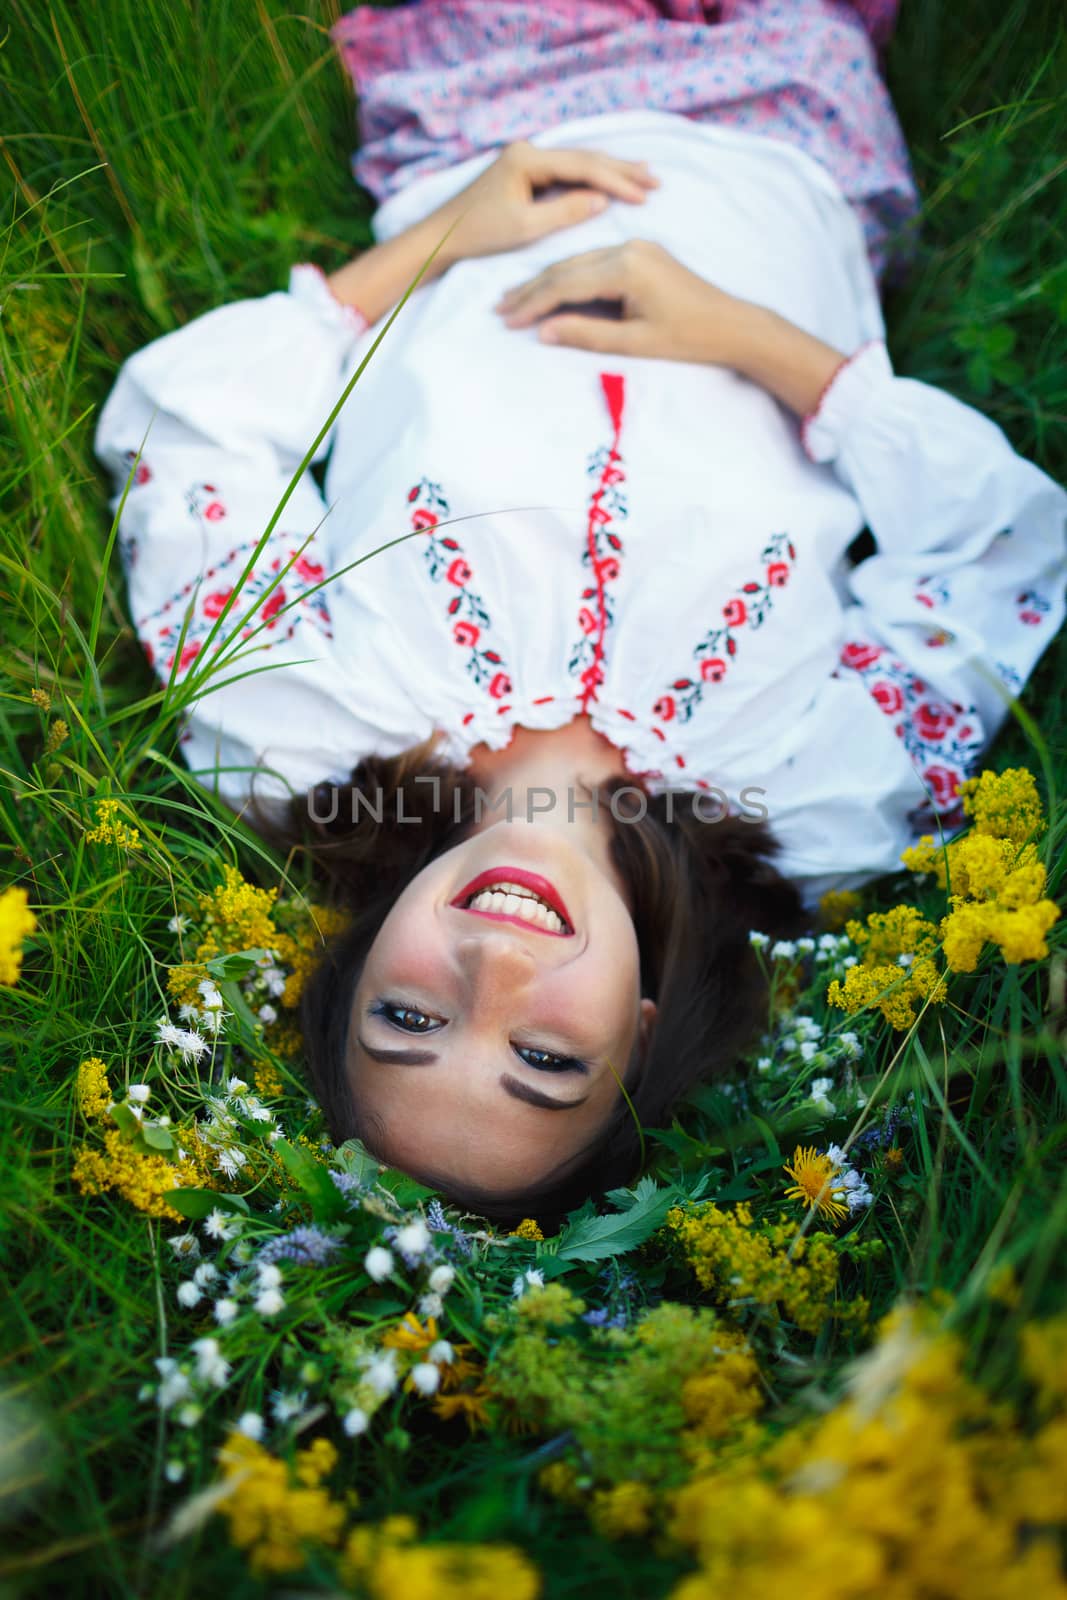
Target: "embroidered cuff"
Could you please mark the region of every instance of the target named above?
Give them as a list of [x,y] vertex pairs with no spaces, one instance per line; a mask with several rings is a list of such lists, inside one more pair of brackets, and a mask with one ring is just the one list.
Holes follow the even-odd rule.
[[839,366],[825,387],[813,412],[803,419],[801,426],[801,441],[808,458],[817,463],[831,462],[838,453],[840,439],[854,416],[863,409],[869,394],[894,376],[884,341],[874,340],[863,345]]
[[343,329],[354,337],[361,335],[369,326],[368,320],[357,307],[339,301],[330,290],[325,274],[317,265],[310,263],[298,263],[291,268],[288,289],[290,295],[322,313],[338,327]]

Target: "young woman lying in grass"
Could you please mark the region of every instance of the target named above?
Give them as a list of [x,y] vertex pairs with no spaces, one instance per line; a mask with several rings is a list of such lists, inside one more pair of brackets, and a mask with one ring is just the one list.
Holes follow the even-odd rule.
[[[915,196],[868,30],[883,37],[892,7],[736,2],[704,11],[690,0],[541,8],[420,2],[397,10],[357,10],[337,30],[361,90],[363,177],[388,197],[375,216],[377,245],[331,274],[297,264],[286,289],[214,310],[129,359],[102,416],[96,447],[115,474],[132,610],[150,662],[189,704],[183,750],[197,776],[275,836],[308,847],[353,912],[309,988],[303,1025],[312,1080],[337,1140],[357,1133],[383,1158],[486,1210],[560,1206],[633,1175],[639,1126],[662,1123],[680,1094],[732,1062],[762,1019],[762,986],[748,934],[795,932],[820,894],[892,870],[916,832],[954,823],[959,792],[1063,617],[1066,496],[987,420],[934,387],[892,374],[877,285]],[[322,493],[306,465],[328,460]]]

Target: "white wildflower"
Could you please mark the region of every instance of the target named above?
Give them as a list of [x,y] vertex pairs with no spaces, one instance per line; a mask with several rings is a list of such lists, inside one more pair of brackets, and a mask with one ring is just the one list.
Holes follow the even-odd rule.
[[281,1288],[283,1276],[278,1266],[272,1263],[264,1263],[257,1266],[258,1287],[262,1290]]
[[197,1258],[200,1254],[200,1245],[195,1235],[191,1231],[186,1233],[169,1237],[167,1241],[178,1257]]
[[429,1289],[433,1292],[442,1295],[447,1294],[455,1280],[455,1270],[450,1264],[440,1264],[431,1271],[427,1280]]
[[837,1044],[853,1057],[857,1057],[862,1053],[859,1038],[854,1031],[849,1030],[841,1032],[837,1037]]
[[769,936],[765,933],[758,930],[750,930],[748,937],[750,945],[754,948],[761,949],[768,945],[769,941]]
[[245,1094],[248,1090],[249,1086],[247,1082],[236,1075],[231,1075],[227,1082],[227,1094],[230,1096],[239,1096]]
[[128,1099],[139,1105],[142,1105],[147,1102],[151,1094],[151,1089],[149,1085],[142,1083],[138,1083],[130,1086],[127,1092]]
[[805,954],[811,953],[815,948],[815,942],[813,938],[809,937],[802,937],[797,939],[796,943],[798,952]]
[[167,1481],[172,1484],[180,1483],[184,1479],[186,1470],[185,1466],[180,1460],[171,1460],[166,1463],[164,1474]]
[[444,1305],[442,1297],[435,1293],[430,1292],[421,1296],[418,1302],[418,1309],[419,1315],[425,1318],[437,1318],[442,1314]]
[[168,931],[180,935],[184,934],[189,926],[189,918],[180,914],[176,914],[168,920],[167,926]]
[[216,984],[209,978],[198,983],[198,991],[201,997],[201,1004],[203,1009],[212,1010],[222,1009],[224,1005],[224,1000]]
[[168,1410],[191,1393],[191,1386],[188,1376],[177,1367],[177,1363],[171,1358],[160,1358],[155,1362],[162,1379],[155,1394],[159,1409]]
[[428,1360],[437,1365],[450,1365],[454,1358],[454,1350],[452,1344],[447,1340],[437,1340],[430,1347],[427,1353]]
[[370,1419],[365,1410],[357,1406],[349,1410],[345,1416],[342,1424],[344,1432],[351,1437],[356,1437],[367,1431]]
[[218,1269],[213,1263],[204,1261],[196,1268],[193,1275],[193,1282],[202,1289],[206,1288],[212,1281],[218,1277]]
[[182,1282],[179,1286],[177,1292],[177,1300],[179,1305],[188,1309],[194,1308],[201,1301],[201,1290],[192,1279]]
[[363,1372],[364,1380],[372,1390],[384,1396],[392,1393],[397,1386],[398,1378],[396,1367],[396,1351],[391,1349],[373,1357]]
[[427,1362],[415,1364],[411,1371],[410,1376],[412,1384],[418,1393],[428,1396],[436,1392],[440,1382],[440,1376],[437,1366]]
[[903,952],[897,956],[897,964],[904,968],[910,967],[913,963],[915,959],[913,953]]
[[277,1009],[272,1005],[268,1003],[264,1003],[259,1009],[257,1014],[260,1021],[266,1025],[270,1025],[276,1022],[278,1014]]
[[225,1387],[230,1373],[230,1363],[223,1358],[217,1339],[210,1337],[202,1337],[192,1343],[190,1348],[196,1359],[197,1365],[197,1376],[200,1381],[219,1388]]
[[832,933],[825,933],[818,938],[818,949],[830,952],[835,952],[838,947],[838,939],[836,935]]
[[809,1062],[818,1054],[819,1050],[818,1044],[810,1040],[804,1040],[799,1047],[800,1055],[805,1062]]
[[209,1046],[206,1040],[194,1030],[180,1030],[180,1037],[177,1045],[185,1062],[198,1063],[208,1051]]
[[240,1310],[237,1301],[232,1298],[227,1297],[217,1300],[214,1305],[213,1312],[215,1319],[220,1326],[227,1326],[234,1321]]
[[176,1421],[184,1428],[191,1429],[199,1423],[203,1414],[203,1409],[197,1402],[188,1402],[179,1408],[176,1414]]
[[771,946],[770,955],[772,959],[789,959],[796,956],[796,943],[789,940],[778,940]]
[[421,1257],[431,1245],[431,1234],[422,1218],[418,1218],[398,1230],[395,1237],[397,1247],[405,1257]]
[[217,1207],[212,1209],[204,1220],[203,1225],[205,1233],[210,1237],[221,1241],[229,1239],[234,1233],[228,1223],[226,1214]]
[[279,1289],[266,1289],[257,1295],[253,1303],[255,1311],[264,1316],[272,1316],[277,1314],[284,1308],[286,1301]]
[[307,1401],[307,1394],[303,1391],[292,1393],[284,1391],[274,1391],[271,1402],[271,1408],[275,1421],[283,1425],[299,1416],[304,1409]]
[[853,955],[849,955],[844,958],[842,965],[846,968],[851,968],[857,965],[858,961],[857,957]]
[[284,994],[286,983],[286,973],[277,967],[272,967],[265,970],[263,974],[263,979],[268,991],[273,997],[278,998]]
[[[200,1018],[200,1013],[199,1008],[192,1004],[186,1003],[180,1006],[178,1014],[180,1019],[187,1023],[197,1022]],[[181,1030],[175,1030],[177,1033]]]
[[394,1258],[389,1250],[381,1246],[374,1246],[369,1250],[364,1258],[364,1269],[370,1278],[375,1282],[382,1282],[392,1274],[394,1263]]
[[224,1024],[231,1014],[222,1010],[205,1010],[202,1015],[202,1024],[212,1035],[217,1035],[222,1031]]
[[157,1022],[156,1034],[158,1042],[169,1048],[180,1048],[184,1035],[182,1030],[177,1027],[164,1017]]
[[247,1157],[244,1152],[237,1147],[231,1146],[217,1152],[216,1166],[219,1171],[229,1178],[234,1178],[247,1161]]
[[772,1068],[773,1063],[771,1058],[765,1056],[758,1059],[756,1065],[757,1071],[762,1074],[768,1073]]
[[264,1420],[260,1414],[252,1411],[247,1411],[240,1416],[234,1426],[236,1431],[257,1442],[262,1439],[265,1429]]

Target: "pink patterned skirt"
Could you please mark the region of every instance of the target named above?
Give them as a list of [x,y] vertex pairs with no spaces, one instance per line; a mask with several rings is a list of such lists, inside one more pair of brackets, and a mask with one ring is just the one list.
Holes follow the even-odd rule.
[[361,4],[342,18],[332,32],[358,94],[360,146],[353,159],[354,176],[381,201],[418,176],[577,118],[624,109],[653,107],[795,144],[826,167],[861,218],[875,274],[900,270],[908,259],[917,197],[902,133],[879,69],[877,52],[892,32],[899,0],[720,0],[533,0],[412,0],[384,10]]

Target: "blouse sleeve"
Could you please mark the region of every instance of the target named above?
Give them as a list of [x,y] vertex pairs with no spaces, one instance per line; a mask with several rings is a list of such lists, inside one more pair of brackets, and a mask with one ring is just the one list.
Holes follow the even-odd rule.
[[[122,506],[118,537],[134,623],[149,662],[165,683],[207,672],[227,638],[242,660],[207,677],[184,726],[182,751],[197,774],[232,802],[248,794],[256,768],[272,772],[285,791],[309,786],[334,769],[340,729],[330,719],[330,586],[320,587],[332,569],[328,510],[309,471],[302,474],[261,552],[254,552],[304,456],[341,394],[346,363],[366,324],[358,312],[335,301],[318,268],[296,266],[287,291],[223,306],[147,346],[125,362],[100,416],[94,447],[116,483],[112,509]],[[327,434],[313,459],[323,460],[332,439]]]
[[797,818],[785,818],[786,851],[815,892],[854,868],[857,877],[896,869],[900,851],[918,831],[961,821],[958,794],[1064,617],[1064,592],[1067,575],[1067,493],[1048,476],[1014,451],[1000,427],[935,387],[894,376],[884,345],[875,341],[842,365],[802,430],[804,448],[815,462],[827,463],[857,501],[877,549],[850,571],[838,667],[813,710],[805,761],[829,776],[824,811],[838,819],[815,847],[788,848]]

